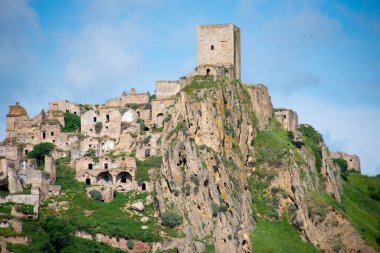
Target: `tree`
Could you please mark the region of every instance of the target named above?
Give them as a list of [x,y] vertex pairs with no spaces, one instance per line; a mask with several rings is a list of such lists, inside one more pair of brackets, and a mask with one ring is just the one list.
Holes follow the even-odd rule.
[[44,161],[45,155],[49,155],[51,152],[55,147],[56,146],[52,143],[51,143],[43,142],[45,143],[41,143],[34,146],[33,150],[28,153],[28,158],[36,159],[38,165],[43,165],[44,163]]
[[77,132],[77,130],[80,130],[81,122],[80,118],[78,115],[66,112],[64,116],[65,125],[66,126],[62,128],[62,132]]

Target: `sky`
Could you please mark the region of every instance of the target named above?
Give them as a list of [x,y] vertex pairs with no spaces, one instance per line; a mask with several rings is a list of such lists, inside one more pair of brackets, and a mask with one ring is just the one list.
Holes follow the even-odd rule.
[[358,154],[361,159],[362,173],[370,175],[380,174],[380,1],[376,0],[251,0],[186,1],[154,0],[68,0],[62,1],[40,0],[0,0],[0,139],[5,139],[5,117],[9,105],[19,101],[31,117],[48,107],[48,103],[57,99],[66,99],[79,103],[101,103],[135,87],[138,92],[154,91],[155,80],[175,80],[191,72],[197,64],[196,51],[196,26],[202,24],[217,24],[232,23],[241,28],[242,82],[249,84],[263,83],[268,87],[274,106],[290,108],[298,112],[299,122],[311,124],[321,133],[330,150]]

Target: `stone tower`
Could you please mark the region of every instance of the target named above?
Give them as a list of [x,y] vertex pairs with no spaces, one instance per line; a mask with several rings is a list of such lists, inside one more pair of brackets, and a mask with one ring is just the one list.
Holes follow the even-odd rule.
[[219,75],[228,73],[232,77],[240,79],[240,74],[241,70],[240,67],[241,63],[240,52],[240,29],[232,24],[224,24],[220,25],[204,25],[198,26],[197,32],[198,60],[198,65],[197,69],[200,74],[210,74]]

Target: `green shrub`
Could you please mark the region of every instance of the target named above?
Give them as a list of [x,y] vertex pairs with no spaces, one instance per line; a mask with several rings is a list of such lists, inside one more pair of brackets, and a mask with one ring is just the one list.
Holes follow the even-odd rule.
[[34,214],[34,207],[33,205],[25,204],[18,204],[16,205],[16,209],[19,213],[20,212],[24,214]]
[[276,187],[272,187],[271,189],[271,193],[274,194],[278,193],[280,190],[280,188]]
[[44,163],[45,155],[49,155],[51,152],[55,147],[56,146],[52,143],[43,142],[34,146],[33,150],[28,153],[28,158],[36,159],[38,165],[43,165]]
[[196,174],[192,174],[190,177],[190,181],[192,181],[196,186],[200,186],[198,185],[200,184],[198,176]]
[[143,144],[146,144],[144,145],[148,144],[151,138],[151,136],[148,136],[143,139]]
[[128,245],[128,249],[132,249],[131,250],[134,248],[134,244],[133,240],[130,239],[127,241]]
[[91,190],[90,193],[91,198],[97,201],[98,201],[102,200],[102,196],[100,192],[100,191],[93,189],[95,190]]
[[224,212],[228,210],[228,207],[224,204],[222,204],[218,207],[218,211],[219,213]]
[[174,228],[182,224],[182,217],[176,213],[172,211],[167,211],[163,213],[161,217],[162,223],[162,225],[170,228]]
[[66,112],[64,116],[64,118],[65,126],[60,130],[63,132],[76,132],[80,131],[81,124],[81,120],[79,116],[78,115],[67,112]]
[[189,94],[196,90],[208,88],[216,88],[218,87],[218,83],[216,82],[212,76],[194,76],[190,84],[186,86],[183,90],[185,93]]
[[333,159],[334,163],[338,165],[340,168],[341,172],[341,176],[344,180],[348,181],[347,180],[348,164],[347,163],[343,158],[335,158],[337,159]]
[[190,184],[186,184],[184,188],[184,194],[187,196],[189,196],[191,192],[191,188]]
[[219,213],[218,210],[218,205],[217,205],[214,203],[211,204],[212,212],[213,217],[217,217],[218,213]]
[[255,142],[255,150],[257,151],[256,156],[256,161],[258,164],[267,163],[276,167],[279,167],[282,163],[285,156],[289,151],[290,145],[291,145],[288,139],[286,132],[280,129],[274,129],[268,130],[258,132]]
[[160,156],[150,156],[143,161],[137,160],[137,167],[136,176],[136,180],[138,180],[141,182],[146,181],[150,181],[149,170],[152,168],[160,168],[162,163],[162,157]]
[[302,134],[305,144],[312,152],[315,158],[315,165],[318,172],[320,172],[322,165],[322,155],[321,144],[323,141],[322,135],[319,133],[312,127],[308,125],[300,125],[299,130]]

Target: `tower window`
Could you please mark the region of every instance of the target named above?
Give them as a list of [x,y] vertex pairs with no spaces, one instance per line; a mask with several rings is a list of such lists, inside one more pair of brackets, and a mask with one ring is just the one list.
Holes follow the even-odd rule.
[[211,45],[211,50],[214,50],[214,45]]

